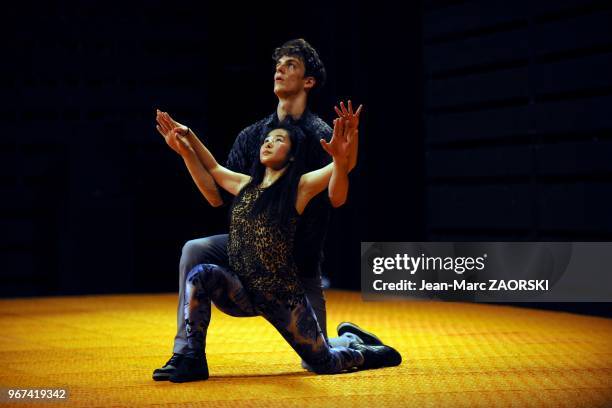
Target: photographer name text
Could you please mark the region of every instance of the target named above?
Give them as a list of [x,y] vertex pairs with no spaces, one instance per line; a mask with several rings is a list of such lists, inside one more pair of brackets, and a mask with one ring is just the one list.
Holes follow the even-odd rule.
[[401,280],[397,282],[385,282],[382,280],[373,280],[373,289],[376,291],[475,291],[547,291],[549,288],[549,283],[547,279],[541,280],[501,280],[491,279],[486,282],[470,282],[463,280],[453,280],[453,282],[430,282],[422,280],[420,285],[413,281],[405,280]]

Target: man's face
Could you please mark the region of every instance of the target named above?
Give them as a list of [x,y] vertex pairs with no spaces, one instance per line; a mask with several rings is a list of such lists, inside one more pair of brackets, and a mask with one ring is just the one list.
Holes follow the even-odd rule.
[[284,167],[289,159],[289,155],[291,150],[291,140],[286,130],[284,129],[273,129],[264,140],[260,148],[260,161],[264,166],[273,168],[278,170]]
[[314,84],[314,77],[304,77],[305,71],[305,67],[300,58],[292,56],[283,56],[278,61],[276,65],[274,79],[274,93],[279,97],[285,97],[298,94],[311,88]]

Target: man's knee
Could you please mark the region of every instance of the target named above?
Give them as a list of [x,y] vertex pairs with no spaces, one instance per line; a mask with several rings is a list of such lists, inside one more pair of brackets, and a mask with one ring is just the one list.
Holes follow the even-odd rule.
[[326,316],[326,301],[322,290],[320,284],[320,280],[314,280],[302,281],[305,293],[316,316],[319,323],[320,327],[323,332],[325,337],[327,337]]
[[183,245],[181,256],[181,266],[189,269],[200,263],[211,263],[221,265],[225,265],[227,262],[227,234],[222,234],[188,241]]
[[306,295],[311,304],[314,309],[325,310],[325,299],[324,294],[322,290],[320,278],[304,278],[300,280],[304,289]]
[[190,240],[185,243],[182,248],[181,257],[181,262],[197,261],[200,258],[202,258],[202,253],[210,249],[210,245],[209,241],[205,238],[199,239]]
[[207,263],[215,261],[215,254],[219,252],[218,243],[211,237],[205,237],[207,238],[196,239],[187,241],[183,246],[181,254],[180,264],[181,274],[185,274],[191,270],[196,265],[202,263]]

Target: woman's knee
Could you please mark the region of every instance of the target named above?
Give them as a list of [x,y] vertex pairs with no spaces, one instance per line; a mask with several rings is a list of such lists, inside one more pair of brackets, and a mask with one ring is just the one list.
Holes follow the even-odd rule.
[[211,292],[219,287],[223,278],[223,269],[217,265],[213,264],[198,264],[187,273],[186,280],[187,285],[194,286],[206,292]]

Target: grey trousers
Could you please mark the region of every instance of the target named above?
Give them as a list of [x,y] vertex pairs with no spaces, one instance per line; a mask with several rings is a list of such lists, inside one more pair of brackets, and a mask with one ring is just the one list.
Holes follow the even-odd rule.
[[[188,348],[184,315],[186,276],[197,264],[214,264],[224,267],[228,267],[229,263],[227,252],[228,234],[222,234],[188,241],[183,247],[179,267],[179,288],[177,314],[177,331],[174,341],[173,353],[185,354]],[[326,306],[321,284],[320,270],[316,278],[304,278],[300,279],[308,299],[314,311],[321,330],[331,347],[347,347],[355,339],[348,333],[340,337],[328,338],[326,323]]]

